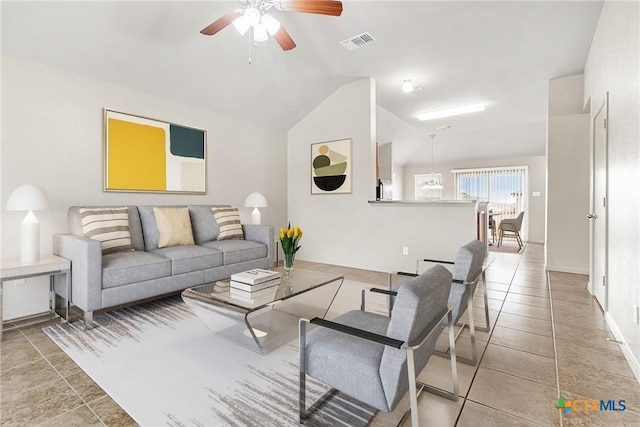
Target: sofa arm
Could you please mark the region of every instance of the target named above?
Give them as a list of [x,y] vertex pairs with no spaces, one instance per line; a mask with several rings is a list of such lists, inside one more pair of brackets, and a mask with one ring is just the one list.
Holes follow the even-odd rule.
[[86,312],[93,311],[102,308],[102,251],[100,241],[70,234],[59,234],[53,236],[53,254],[71,260],[71,300],[73,304]]
[[274,231],[272,226],[268,225],[264,225],[242,224],[243,230],[246,240],[254,241],[265,244],[267,247],[267,255],[269,262],[269,266],[273,265],[275,261],[275,250]]

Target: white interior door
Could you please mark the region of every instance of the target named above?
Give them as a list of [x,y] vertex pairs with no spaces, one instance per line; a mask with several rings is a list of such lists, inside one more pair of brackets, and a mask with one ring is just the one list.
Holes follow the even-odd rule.
[[592,239],[591,276],[590,280],[592,292],[604,311],[607,311],[607,238],[607,132],[608,92],[604,103],[594,118],[593,129],[593,173],[591,211],[589,215],[592,225]]

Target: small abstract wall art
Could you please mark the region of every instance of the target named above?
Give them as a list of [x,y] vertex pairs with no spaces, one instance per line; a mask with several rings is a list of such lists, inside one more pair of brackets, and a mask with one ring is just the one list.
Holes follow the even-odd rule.
[[329,142],[315,143],[311,145],[311,194],[338,194],[351,193],[352,189],[352,143],[351,139],[344,139]]
[[104,114],[104,191],[158,192],[206,194],[206,130],[182,126],[162,121],[105,109]]

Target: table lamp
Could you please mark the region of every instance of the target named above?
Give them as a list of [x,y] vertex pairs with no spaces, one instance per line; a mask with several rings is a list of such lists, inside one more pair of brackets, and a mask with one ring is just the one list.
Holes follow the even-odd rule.
[[21,262],[34,262],[39,260],[40,244],[40,223],[32,211],[41,210],[50,210],[52,207],[49,199],[46,193],[38,186],[31,184],[24,184],[15,189],[11,194],[7,202],[6,209],[10,211],[28,211],[21,224]]
[[258,192],[254,192],[247,197],[245,201],[245,207],[250,207],[254,208],[251,215],[252,221],[253,224],[260,225],[261,223],[261,214],[258,208],[261,207],[268,207],[267,201],[264,195]]

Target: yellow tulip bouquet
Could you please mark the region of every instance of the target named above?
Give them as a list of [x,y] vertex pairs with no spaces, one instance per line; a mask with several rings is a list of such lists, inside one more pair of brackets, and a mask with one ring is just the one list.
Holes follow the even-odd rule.
[[280,239],[284,255],[284,265],[286,272],[290,271],[293,267],[296,252],[300,249],[299,242],[303,235],[302,230],[298,227],[291,227],[290,222],[287,228],[280,228]]

